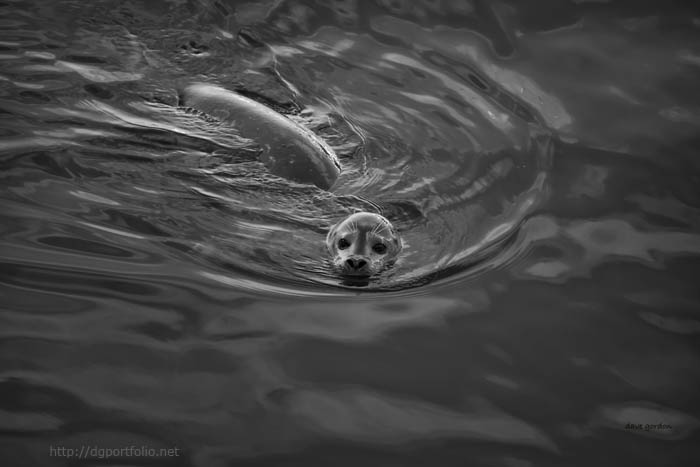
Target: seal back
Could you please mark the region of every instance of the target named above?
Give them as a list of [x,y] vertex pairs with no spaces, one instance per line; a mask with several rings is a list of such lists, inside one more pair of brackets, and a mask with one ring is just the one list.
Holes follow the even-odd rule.
[[322,139],[306,128],[260,103],[234,92],[215,85],[201,83],[187,86],[181,93],[181,104],[195,109],[233,126],[244,137],[256,141],[262,148],[261,160],[273,174],[298,182],[312,184],[324,190],[330,189],[340,175],[340,164],[334,151]]

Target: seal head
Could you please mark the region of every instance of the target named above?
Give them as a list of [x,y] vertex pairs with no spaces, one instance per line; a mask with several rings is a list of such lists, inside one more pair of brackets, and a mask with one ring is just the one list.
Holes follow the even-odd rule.
[[400,238],[391,223],[381,215],[365,212],[359,212],[351,215],[332,227],[327,235],[326,242],[327,247],[333,258],[333,263],[336,269],[344,275],[355,277],[367,277],[377,274],[394,262],[402,247]]

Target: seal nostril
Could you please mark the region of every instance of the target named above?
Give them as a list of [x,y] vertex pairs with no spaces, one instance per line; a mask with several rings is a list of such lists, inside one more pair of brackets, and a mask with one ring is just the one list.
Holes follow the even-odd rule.
[[364,267],[367,263],[365,260],[361,259],[357,260],[357,269],[360,269]]

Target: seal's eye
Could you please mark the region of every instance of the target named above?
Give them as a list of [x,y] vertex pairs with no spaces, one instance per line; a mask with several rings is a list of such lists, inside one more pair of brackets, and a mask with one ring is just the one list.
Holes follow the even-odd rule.
[[338,249],[343,250],[349,247],[350,245],[350,244],[345,238],[341,238],[337,243]]
[[387,248],[386,245],[385,245],[381,243],[376,243],[372,248],[375,253],[382,254],[386,253]]

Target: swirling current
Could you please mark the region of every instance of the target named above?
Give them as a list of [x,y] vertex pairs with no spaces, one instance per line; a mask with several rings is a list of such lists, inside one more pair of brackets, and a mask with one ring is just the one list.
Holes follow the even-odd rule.
[[[0,386],[3,465],[86,465],[90,462],[137,465],[695,465],[698,455],[700,359],[697,278],[700,254],[699,138],[700,12],[691,2],[409,1],[77,1],[15,1],[0,3],[0,157],[2,184]],[[268,128],[253,136],[179,103],[178,90],[196,81],[212,83],[253,98],[316,133],[338,153],[343,169],[338,182],[328,191],[273,176],[257,158]],[[348,283],[331,270],[324,242],[329,227],[358,210],[382,213],[399,229],[405,248],[396,265],[365,284]]]

